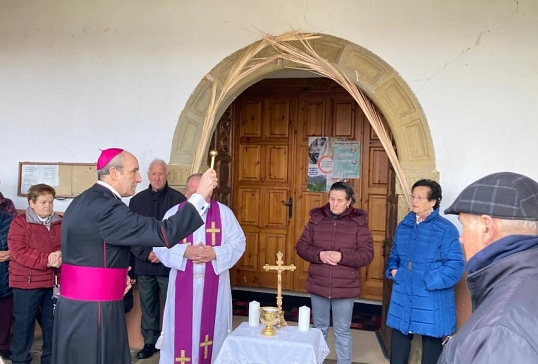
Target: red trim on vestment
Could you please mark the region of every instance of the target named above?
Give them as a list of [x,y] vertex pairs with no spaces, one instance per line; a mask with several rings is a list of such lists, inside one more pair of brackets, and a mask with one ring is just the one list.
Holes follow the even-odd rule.
[[170,248],[168,241],[166,237],[165,230],[164,232],[164,228],[165,227],[161,226],[161,230],[163,237],[165,243],[167,248]]

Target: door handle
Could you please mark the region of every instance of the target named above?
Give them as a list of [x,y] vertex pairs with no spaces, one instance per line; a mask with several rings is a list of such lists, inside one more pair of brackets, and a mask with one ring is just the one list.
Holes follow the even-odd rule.
[[282,201],[282,204],[288,206],[288,212],[289,218],[292,218],[293,212],[293,200],[290,196],[287,204],[285,201]]

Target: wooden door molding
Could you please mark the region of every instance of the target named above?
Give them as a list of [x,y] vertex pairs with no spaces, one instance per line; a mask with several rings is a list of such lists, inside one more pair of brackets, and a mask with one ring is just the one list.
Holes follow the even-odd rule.
[[[393,239],[398,221],[396,218],[396,211],[398,204],[398,197],[395,193],[395,184],[396,176],[393,168],[389,168],[389,187],[386,202],[387,217],[386,224],[386,235],[382,246],[384,267],[386,267],[392,246]],[[381,326],[379,332],[379,334],[386,353],[390,353],[391,343],[391,329],[386,324],[386,323],[392,290],[393,281],[383,276],[383,286],[382,309]]]

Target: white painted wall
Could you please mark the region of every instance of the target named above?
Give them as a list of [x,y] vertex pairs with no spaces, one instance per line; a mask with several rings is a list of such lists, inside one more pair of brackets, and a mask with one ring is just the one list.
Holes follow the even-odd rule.
[[[172,136],[179,116],[189,96],[206,73],[227,56],[259,39],[258,29],[275,35],[293,28],[334,35],[369,49],[399,72],[416,94],[428,118],[447,207],[462,188],[483,175],[502,170],[516,171],[538,179],[538,100],[538,2],[534,0],[452,0],[446,1],[416,0],[277,0],[265,1],[243,0],[179,0],[142,1],[108,0],[1,0],[0,5],[0,159],[1,191],[21,208],[26,207],[26,200],[16,196],[18,161],[95,162],[100,148],[123,147],[138,156],[143,172],[154,156],[169,160]],[[64,211],[69,201],[57,201],[55,208]],[[146,175],[139,189],[146,188]]]

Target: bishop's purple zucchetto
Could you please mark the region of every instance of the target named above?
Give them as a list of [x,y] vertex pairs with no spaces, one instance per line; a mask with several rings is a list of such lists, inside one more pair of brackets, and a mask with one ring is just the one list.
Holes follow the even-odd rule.
[[96,169],[99,170],[103,168],[116,156],[122,152],[123,152],[123,149],[117,148],[111,148],[103,150],[102,150],[100,155],[98,159]]

